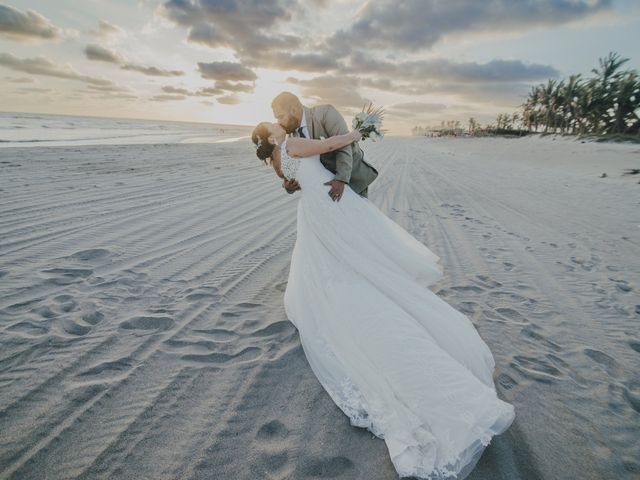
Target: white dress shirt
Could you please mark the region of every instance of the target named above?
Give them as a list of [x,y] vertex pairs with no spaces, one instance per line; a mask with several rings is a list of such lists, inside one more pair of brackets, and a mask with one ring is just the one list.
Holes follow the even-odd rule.
[[[303,109],[303,113],[300,125],[301,126],[297,128],[302,128],[302,132],[303,132],[306,138],[310,138],[306,120],[306,115]],[[296,129],[294,133],[294,136],[299,137],[298,129]]]

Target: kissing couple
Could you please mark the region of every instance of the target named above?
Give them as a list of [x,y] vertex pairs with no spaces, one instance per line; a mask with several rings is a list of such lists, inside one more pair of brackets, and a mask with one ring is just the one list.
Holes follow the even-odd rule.
[[379,172],[365,160],[359,142],[371,134],[368,111],[357,114],[352,132],[339,112],[331,104],[307,108],[293,93],[283,92],[273,100],[272,107],[277,123],[261,122],[250,135],[259,159],[273,168],[288,193],[300,192],[297,207],[297,233],[283,302],[287,316],[297,329],[307,360],[319,382],[354,426],[366,428],[386,442],[390,458],[399,476],[426,479],[465,478],[473,469],[492,437],[505,431],[515,419],[514,407],[498,398],[493,381],[495,362],[490,350],[466,315],[452,307],[428,288],[444,275],[437,255],[376,207],[368,198],[368,188]]

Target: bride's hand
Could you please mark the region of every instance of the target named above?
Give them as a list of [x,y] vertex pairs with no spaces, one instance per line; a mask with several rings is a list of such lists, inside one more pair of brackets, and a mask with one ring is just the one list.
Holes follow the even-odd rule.
[[353,135],[354,141],[355,142],[359,141],[362,139],[362,135],[360,131],[358,129],[354,129],[351,133]]

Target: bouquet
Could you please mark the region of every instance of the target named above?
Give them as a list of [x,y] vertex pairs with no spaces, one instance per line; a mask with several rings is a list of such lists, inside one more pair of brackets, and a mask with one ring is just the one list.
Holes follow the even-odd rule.
[[364,139],[371,138],[373,142],[384,137],[384,130],[381,129],[382,122],[385,112],[383,108],[379,107],[374,107],[371,102],[363,107],[363,111],[357,114],[353,120],[352,125],[354,129],[358,129],[361,133]]

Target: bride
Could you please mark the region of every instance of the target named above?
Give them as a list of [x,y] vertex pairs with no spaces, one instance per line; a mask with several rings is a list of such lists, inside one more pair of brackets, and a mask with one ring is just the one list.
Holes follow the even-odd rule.
[[497,397],[492,377],[495,363],[492,354],[467,317],[455,309],[426,287],[442,277],[439,257],[384,214],[368,199],[357,194],[346,184],[340,203],[328,197],[325,183],[335,176],[320,163],[319,155],[345,146],[363,137],[358,130],[322,140],[288,137],[281,125],[263,122],[253,130],[252,139],[260,159],[271,164],[280,178],[296,179],[302,189],[297,211],[297,233],[284,300],[286,314],[298,330],[304,352],[315,375],[333,400],[349,418],[352,425],[366,428],[386,442],[392,463],[400,476],[427,479],[463,478],[470,473],[493,436],[504,432],[514,420],[514,408]]

